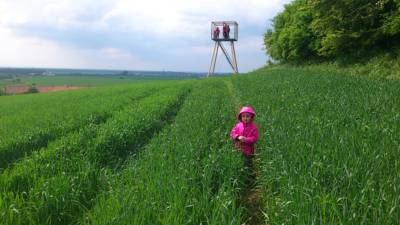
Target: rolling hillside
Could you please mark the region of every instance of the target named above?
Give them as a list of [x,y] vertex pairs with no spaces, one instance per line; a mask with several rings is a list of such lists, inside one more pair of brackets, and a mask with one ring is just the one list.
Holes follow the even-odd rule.
[[[399,152],[400,140],[400,80],[381,80],[325,72],[310,69],[273,67],[231,77],[196,80],[153,81],[115,85],[56,93],[31,94],[0,97],[1,138],[0,143],[0,224],[397,224],[400,220],[400,176]],[[256,185],[249,185],[246,181],[250,172],[243,167],[243,157],[233,146],[228,135],[235,122],[235,116],[242,105],[253,105],[257,114],[256,121],[261,135],[256,147]]]

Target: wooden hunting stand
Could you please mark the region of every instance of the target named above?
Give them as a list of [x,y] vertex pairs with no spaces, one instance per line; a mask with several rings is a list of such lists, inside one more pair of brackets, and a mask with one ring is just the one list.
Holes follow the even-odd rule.
[[[225,56],[228,61],[234,72],[234,73],[238,73],[238,68],[234,42],[238,40],[238,23],[234,21],[217,21],[219,22],[213,21],[215,22],[211,22],[211,39],[215,42],[208,74],[207,77],[208,77],[214,74],[216,61],[217,61],[217,57],[219,48],[222,50]],[[222,42],[229,42],[231,49],[231,57]],[[228,26],[231,32],[224,32],[224,25]]]

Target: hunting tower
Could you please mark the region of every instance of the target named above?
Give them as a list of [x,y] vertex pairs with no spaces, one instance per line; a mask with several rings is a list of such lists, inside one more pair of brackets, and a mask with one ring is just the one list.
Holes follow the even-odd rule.
[[[238,73],[237,61],[234,42],[238,41],[238,23],[234,21],[215,21],[211,23],[211,39],[215,42],[208,74],[208,77],[214,74],[219,48],[221,49],[230,65],[235,73]],[[231,54],[230,56],[227,49],[223,44],[224,41],[230,43]]]

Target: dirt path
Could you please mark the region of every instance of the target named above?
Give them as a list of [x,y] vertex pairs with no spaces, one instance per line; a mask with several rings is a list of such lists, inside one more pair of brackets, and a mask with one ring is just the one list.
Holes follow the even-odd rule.
[[[75,86],[67,85],[64,85],[60,86],[38,86],[34,88],[40,93],[51,92],[60,91],[75,90],[83,88],[86,88],[83,86]],[[4,92],[7,94],[21,94],[29,92],[31,86],[24,85],[20,85],[18,86],[7,86],[4,88]]]
[[[254,159],[254,180],[248,184],[246,184],[245,188],[242,193],[241,198],[241,202],[242,206],[245,210],[245,214],[243,220],[243,224],[253,225],[264,224],[263,219],[261,195],[262,194],[262,190],[261,186],[259,186],[257,181],[259,176],[256,163],[257,163],[257,154]],[[239,98],[236,93],[233,86],[232,82],[229,80],[223,80],[228,89],[230,95],[231,95],[232,99],[235,109],[235,113],[237,113],[242,105]]]
[[[262,211],[262,200],[261,202],[262,189],[257,183],[258,171],[255,171],[256,175],[255,181],[255,185],[250,185],[246,187],[245,193],[242,194],[241,198],[241,202],[242,206],[246,209],[244,220],[244,224],[254,225],[263,224],[264,224],[264,217]],[[255,168],[257,167],[255,164]]]
[[227,80],[224,80],[225,85],[227,86],[228,90],[229,93],[232,98],[232,100],[234,104],[235,109],[234,111],[236,114],[239,110],[241,106],[240,100],[235,91],[234,92],[234,88],[232,82]]

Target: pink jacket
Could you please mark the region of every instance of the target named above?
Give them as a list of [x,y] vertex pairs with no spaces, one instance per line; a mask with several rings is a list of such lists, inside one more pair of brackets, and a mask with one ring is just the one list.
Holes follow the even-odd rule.
[[[230,134],[231,138],[235,141],[235,144],[236,148],[240,149],[244,154],[248,155],[252,155],[254,152],[254,143],[258,140],[259,136],[258,128],[256,126],[253,122],[247,123],[247,124],[240,121],[240,117],[242,113],[246,112],[252,114],[254,119],[255,115],[255,114],[254,110],[250,107],[243,107],[240,111],[238,115],[238,119],[240,122],[235,125]],[[244,142],[241,142],[236,139],[240,136],[244,136]]]

